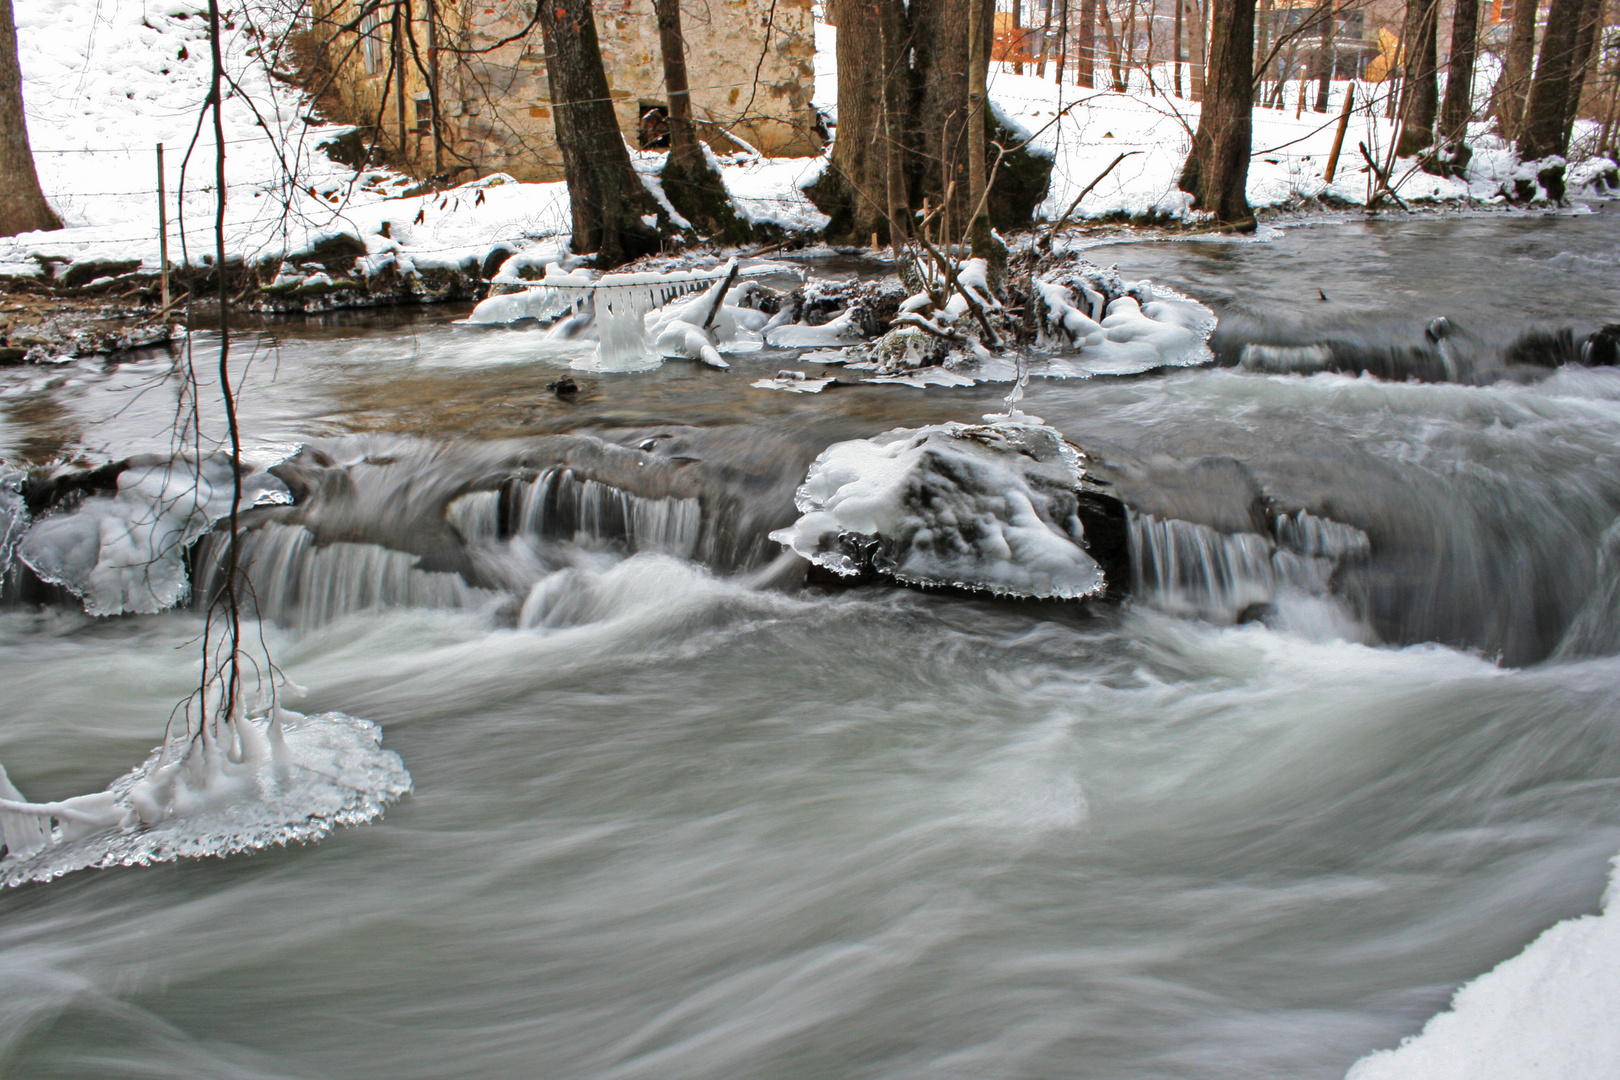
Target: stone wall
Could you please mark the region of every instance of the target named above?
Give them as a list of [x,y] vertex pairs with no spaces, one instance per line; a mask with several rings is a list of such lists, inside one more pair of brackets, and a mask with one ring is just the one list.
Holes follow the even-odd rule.
[[[498,171],[529,182],[562,179],[562,161],[555,143],[542,39],[529,0],[487,0],[439,7],[437,32],[443,144],[436,169],[427,98],[428,25],[421,17],[407,27],[384,7],[367,37],[359,33],[360,6],[353,0],[319,5],[310,37],[330,83],[321,103],[332,118],[366,127],[378,126],[386,152],[419,174],[448,173],[458,182]],[[721,154],[750,146],[769,156],[814,155],[823,145],[812,104],[814,32],[809,0],[683,0],[682,11],[693,110],[703,136]],[[633,148],[638,147],[643,107],[665,105],[658,35],[651,0],[599,0],[594,4],[604,66],[623,134]],[[397,108],[399,77],[390,67],[404,70],[404,117]]]

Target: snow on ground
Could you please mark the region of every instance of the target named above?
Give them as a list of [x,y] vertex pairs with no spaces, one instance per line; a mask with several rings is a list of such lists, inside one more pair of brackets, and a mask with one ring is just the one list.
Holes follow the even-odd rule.
[[[47,262],[140,260],[148,272],[159,267],[155,144],[165,144],[171,261],[201,263],[213,258],[212,135],[197,125],[209,75],[204,18],[179,3],[151,4],[130,0],[14,0],[29,126],[42,185],[68,229],[0,240],[0,274],[38,274]],[[382,169],[355,171],[332,160],[318,146],[349,129],[314,122],[305,97],[270,74],[277,17],[261,14],[255,27],[239,7],[227,10],[226,65],[238,88],[226,100],[227,258],[261,262],[309,251],[319,241],[341,234],[360,238],[369,252],[360,272],[471,266],[496,246],[561,245],[571,225],[564,185],[520,183],[498,173],[444,192],[404,198],[411,181]],[[1079,204],[1079,217],[1150,213],[1183,216],[1188,200],[1174,185],[1200,106],[1164,91],[1173,81],[1167,68],[1133,74],[1129,93],[1090,90],[1020,74],[995,64],[990,93],[1002,115],[1036,134],[1035,145],[1055,156],[1053,186],[1039,216],[1055,219],[1119,152],[1133,152]],[[1258,208],[1329,195],[1357,205],[1369,197],[1368,174],[1355,146],[1362,141],[1382,161],[1393,133],[1379,85],[1356,84],[1357,104],[1333,185],[1322,179],[1347,83],[1337,83],[1328,112],[1295,114],[1299,84],[1288,86],[1282,109],[1257,108],[1248,198]],[[794,230],[817,230],[827,222],[800,190],[819,176],[826,158],[770,159],[746,150],[717,159],[740,213],[751,221]],[[1509,150],[1481,132],[1467,182],[1429,176],[1403,160],[1395,169],[1403,199],[1494,199],[1518,168]],[[814,101],[829,117],[836,118],[836,28],[818,24]],[[637,154],[635,163],[645,175],[657,171],[659,156]],[[188,165],[186,149],[201,134]]]
[[[203,126],[190,164],[184,162],[208,90],[209,62],[205,18],[180,3],[147,4],[134,0],[14,0],[29,130],[42,187],[68,228],[0,240],[0,274],[38,274],[45,260],[139,260],[149,272],[159,268],[156,144],[164,143],[171,262],[200,263],[213,258],[213,142],[211,124]],[[332,160],[318,148],[348,128],[308,122],[309,103],[302,93],[273,78],[263,54],[275,28],[249,25],[241,9],[227,9],[225,64],[241,91],[226,97],[227,258],[260,262],[308,251],[321,240],[343,233],[365,241],[373,273],[398,260],[400,270],[463,266],[483,259],[492,246],[565,241],[571,225],[566,188],[562,183],[520,183],[498,173],[441,193],[401,198],[413,181],[383,169],[355,170]],[[749,220],[795,229],[817,229],[827,221],[797,189],[821,168],[821,159],[768,159],[745,151],[718,160],[740,211]],[[643,173],[658,169],[661,156],[637,155]]]
[[1451,1009],[1432,1018],[1421,1032],[1393,1050],[1376,1051],[1350,1069],[1347,1080],[1565,1080],[1615,1076],[1620,1068],[1620,1024],[1615,1023],[1615,1002],[1620,1000],[1620,859],[1618,855],[1602,914],[1566,920],[1548,929],[1521,953],[1457,990]]

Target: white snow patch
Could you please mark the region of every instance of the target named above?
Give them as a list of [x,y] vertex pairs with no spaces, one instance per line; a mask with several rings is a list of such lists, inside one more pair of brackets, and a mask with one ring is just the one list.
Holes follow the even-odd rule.
[[1571,1080],[1620,1076],[1620,1023],[1616,1023],[1615,1006],[1620,1000],[1620,859],[1617,855],[1601,914],[1566,920],[1548,929],[1522,952],[1457,990],[1450,1010],[1433,1017],[1420,1033],[1393,1049],[1375,1052],[1352,1066],[1346,1080]]

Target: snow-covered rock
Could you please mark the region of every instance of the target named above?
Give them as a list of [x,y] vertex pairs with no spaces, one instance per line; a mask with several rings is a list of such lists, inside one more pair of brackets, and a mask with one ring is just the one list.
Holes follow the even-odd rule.
[[955,587],[1023,597],[1072,599],[1100,594],[1108,586],[1102,567],[1089,551],[1078,498],[1085,473],[1083,454],[1052,427],[1008,421],[976,425],[952,423],[915,429],[897,429],[873,438],[836,443],[816,458],[794,501],[803,516],[792,526],[772,533],[772,538],[820,566],[846,577],[876,573],[906,584]]
[[[46,514],[33,522],[17,544],[17,557],[42,580],[63,586],[81,599],[90,615],[158,612],[184,600],[190,591],[185,559],[190,546],[219,520],[231,512],[233,472],[229,457],[214,453],[203,458],[144,456],[133,458],[117,478],[116,492],[86,496],[69,510]],[[293,500],[285,484],[271,473],[244,468],[241,508],[289,503]]]

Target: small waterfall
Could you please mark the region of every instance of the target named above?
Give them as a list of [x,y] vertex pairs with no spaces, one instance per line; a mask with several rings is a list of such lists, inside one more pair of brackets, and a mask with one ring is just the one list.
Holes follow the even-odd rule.
[[657,551],[690,560],[698,550],[703,528],[702,506],[698,498],[644,498],[589,478],[582,478],[568,468],[553,468],[531,480],[511,479],[498,491],[472,492],[457,499],[446,508],[446,520],[470,547],[520,537],[573,541],[622,543],[630,552]]
[[[417,556],[368,543],[337,542],[323,545],[303,526],[270,523],[241,532],[239,560],[254,594],[243,602],[244,613],[273,620],[282,626],[305,631],[355,612],[385,607],[466,608],[483,606],[497,596],[493,591],[468,585],[459,574],[417,569]],[[198,598],[209,597],[221,586],[220,572],[224,549],[217,533],[201,561],[206,568]]]
[[1147,514],[1133,514],[1129,523],[1134,592],[1170,613],[1222,623],[1237,622],[1252,606],[1273,604],[1283,590],[1316,595],[1326,594],[1333,574],[1344,562],[1365,560],[1371,553],[1370,541],[1362,530],[1302,511],[1273,518],[1274,537],[1252,532],[1224,533],[1204,525]]

